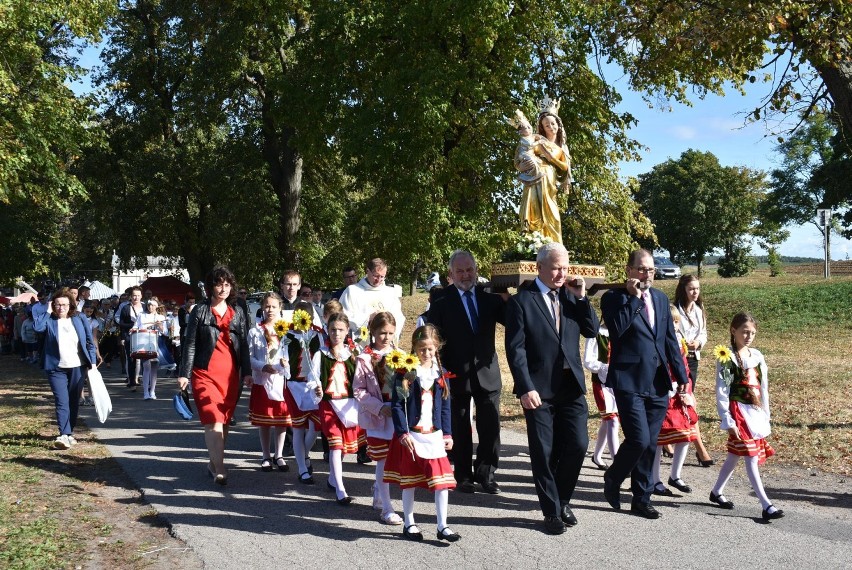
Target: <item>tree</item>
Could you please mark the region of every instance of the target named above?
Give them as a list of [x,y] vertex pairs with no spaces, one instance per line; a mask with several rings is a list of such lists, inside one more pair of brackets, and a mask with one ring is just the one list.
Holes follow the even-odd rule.
[[818,208],[830,208],[839,209],[841,214],[850,207],[848,199],[839,202],[828,189],[841,185],[846,186],[847,179],[841,181],[837,176],[842,173],[843,159],[837,156],[837,136],[839,132],[829,115],[817,113],[805,119],[803,127],[776,147],[782,158],[779,167],[771,172],[770,190],[763,207],[766,218],[782,225],[801,225],[810,223],[816,227],[825,238],[831,227],[827,228],[817,219],[816,212]]
[[68,85],[80,78],[84,71],[78,66],[77,49],[88,42],[99,42],[102,25],[112,8],[112,2],[105,0],[78,2],[13,0],[4,2],[0,8],[0,43],[3,47],[0,68],[0,207],[3,230],[0,234],[0,248],[4,253],[3,273],[6,277],[45,271],[63,246],[58,231],[70,210],[70,205],[85,196],[84,188],[69,170],[81,153],[84,146],[98,137],[98,132],[90,122],[91,113],[87,99],[76,97]]
[[675,0],[600,0],[591,4],[589,15],[605,53],[624,66],[635,89],[686,103],[690,87],[702,96],[708,92],[722,93],[726,81],[739,89],[762,78],[772,82],[771,92],[762,108],[754,109],[753,118],[758,120],[768,112],[802,112],[804,117],[826,105],[831,105],[848,132],[852,132],[852,3],[841,0],[779,0],[756,2],[749,0],[687,1]]
[[679,264],[696,263],[700,275],[704,256],[721,247],[727,255],[735,255],[745,239],[756,230],[759,206],[764,188],[763,173],[742,167],[722,167],[713,153],[686,150],[677,160],[669,160],[654,167],[651,172],[640,175],[637,200],[653,224],[660,246],[669,251],[672,259]]

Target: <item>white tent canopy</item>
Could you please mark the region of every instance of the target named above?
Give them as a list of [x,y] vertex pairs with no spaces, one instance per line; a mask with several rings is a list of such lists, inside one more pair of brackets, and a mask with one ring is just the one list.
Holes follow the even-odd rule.
[[118,292],[99,281],[96,280],[91,282],[87,282],[83,285],[90,287],[90,298],[96,300],[107,298],[118,295]]

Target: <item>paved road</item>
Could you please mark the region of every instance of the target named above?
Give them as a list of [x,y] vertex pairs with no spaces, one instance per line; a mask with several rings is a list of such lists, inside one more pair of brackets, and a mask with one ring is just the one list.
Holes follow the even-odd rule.
[[[602,497],[602,474],[587,460],[572,504],[580,524],[557,537],[543,534],[523,434],[505,430],[498,478],[504,492],[500,495],[450,493],[449,525],[464,537],[452,545],[435,540],[434,511],[429,492],[417,490],[416,516],[427,540],[422,544],[401,540],[401,528],[382,525],[369,502],[373,465],[360,466],[347,456],[344,466],[347,489],[357,500],[351,507],[339,507],[325,487],[328,466],[313,453],[317,486],[297,484],[294,462],[289,473],[259,471],[259,446],[256,429],[244,422],[232,429],[227,456],[231,476],[227,488],[216,487],[206,475],[206,455],[200,423],[180,420],[171,408],[174,380],[161,380],[158,401],[144,401],[106,371],[114,412],[103,426],[98,423],[91,408],[84,408],[87,422],[178,536],[195,550],[209,569],[284,567],[365,568],[515,568],[519,567],[656,568],[669,565],[684,568],[844,568],[852,567],[852,484],[842,477],[769,467],[764,476],[768,494],[788,517],[765,525],[760,519],[761,510],[740,465],[725,494],[738,505],[732,512],[713,507],[706,499],[718,470],[703,469],[688,460],[683,477],[696,489],[692,494],[655,500],[664,518],[652,522],[610,509]],[[238,418],[246,419],[247,395],[238,408]],[[391,488],[397,509],[401,512],[400,490]]]

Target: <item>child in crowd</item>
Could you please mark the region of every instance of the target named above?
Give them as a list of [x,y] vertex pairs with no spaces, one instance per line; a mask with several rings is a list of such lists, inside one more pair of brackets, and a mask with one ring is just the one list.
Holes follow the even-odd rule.
[[[292,425],[293,451],[299,473],[299,482],[306,484],[314,484],[313,469],[308,455],[315,442],[319,428],[319,419],[316,403],[307,384],[314,354],[319,350],[321,343],[320,329],[313,324],[300,330],[294,328],[295,322],[287,336],[287,364],[285,375],[288,379],[287,388],[284,395],[287,407],[291,417]],[[310,313],[310,303],[300,301],[295,305],[294,315],[300,310]]]
[[680,331],[680,312],[672,305],[670,310],[686,371],[690,380],[684,394],[678,393],[676,382],[673,378],[668,408],[659,434],[652,473],[655,483],[653,495],[672,496],[673,492],[663,484],[660,475],[663,446],[669,445],[673,447],[671,471],[668,484],[684,493],[691,493],[691,487],[684,482],[681,476],[690,443],[696,439],[698,418],[692,388],[694,384],[687,361],[688,346]]
[[[261,302],[262,322],[249,331],[248,338],[252,371],[252,380],[249,411],[249,419],[252,425],[258,426],[262,452],[261,471],[272,472],[273,464],[280,472],[288,471],[288,466],[283,456],[286,432],[286,428],[292,426],[292,421],[285,398],[286,374],[290,372],[287,361],[283,358],[287,353],[275,327],[275,323],[281,320],[282,299],[276,292],[265,294]],[[273,432],[275,437],[275,455],[271,457],[270,436]]]
[[21,326],[21,339],[25,346],[26,363],[36,363],[38,360],[38,348],[37,337],[34,325],[34,322],[31,311],[27,311],[27,315]]
[[369,326],[373,342],[358,356],[354,382],[354,395],[359,404],[358,425],[366,430],[367,444],[367,453],[372,460],[376,461],[375,482],[373,489],[373,507],[381,510],[380,521],[390,525],[400,525],[403,521],[395,511],[391,502],[388,483],[384,481],[384,469],[390,443],[394,433],[391,409],[391,397],[392,379],[388,377],[385,355],[393,348],[393,340],[395,336],[396,320],[390,312],[378,312],[371,320]]
[[392,394],[392,406],[395,435],[391,442],[385,472],[385,481],[399,484],[402,489],[404,517],[404,539],[422,541],[424,536],[414,520],[414,491],[418,486],[434,491],[438,540],[457,541],[462,537],[447,526],[448,491],[456,486],[452,468],[445,452],[452,449],[450,398],[447,373],[440,365],[438,352],[442,344],[438,329],[433,325],[428,324],[415,330],[412,339],[413,349],[419,359],[419,365],[409,373],[395,373]]
[[344,453],[355,453],[358,448],[357,408],[353,396],[353,383],[356,361],[345,341],[349,332],[349,321],[344,313],[333,313],[326,324],[329,338],[329,347],[323,347],[314,355],[309,375],[309,383],[313,388],[317,397],[321,398],[319,405],[319,414],[322,431],[329,443],[329,487],[335,489],[338,505],[350,505],[354,499],[346,493],[342,475],[342,458]]
[[618,434],[619,424],[618,412],[612,387],[606,386],[606,381],[609,364],[609,340],[608,331],[605,324],[601,323],[597,337],[588,339],[585,346],[583,363],[585,368],[591,372],[594,399],[601,417],[601,423],[597,433],[596,444],[592,457],[592,462],[601,470],[608,469],[608,464],[603,461],[603,450],[608,447],[611,459],[615,457],[619,447],[619,438]]
[[731,322],[730,329],[732,351],[721,345],[714,350],[717,360],[717,377],[716,381],[717,407],[723,430],[727,430],[729,435],[727,444],[728,454],[715,485],[710,493],[710,501],[725,509],[732,509],[735,505],[722,494],[740,458],[744,457],[746,470],[750,483],[762,506],[762,518],[767,521],[784,517],[784,512],[773,505],[766,495],[759,472],[759,466],[775,453],[765,439],[771,432],[767,372],[767,366],[763,355],[751,346],[757,332],[756,322],[749,313],[738,313]]
[[[141,312],[137,314],[135,328],[140,329],[154,330],[160,335],[166,334],[165,317],[161,310],[161,306],[157,297],[151,297],[147,302],[147,312]],[[156,400],[156,387],[159,364],[159,358],[151,358],[143,361],[142,366],[142,374],[143,396],[143,400]]]

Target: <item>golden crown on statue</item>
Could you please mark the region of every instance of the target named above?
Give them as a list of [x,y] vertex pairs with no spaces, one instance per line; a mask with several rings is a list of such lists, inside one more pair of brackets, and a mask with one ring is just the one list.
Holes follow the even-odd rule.
[[548,96],[546,96],[538,101],[539,111],[540,114],[544,113],[548,113],[559,116],[558,115],[560,104],[560,99],[553,100]]

